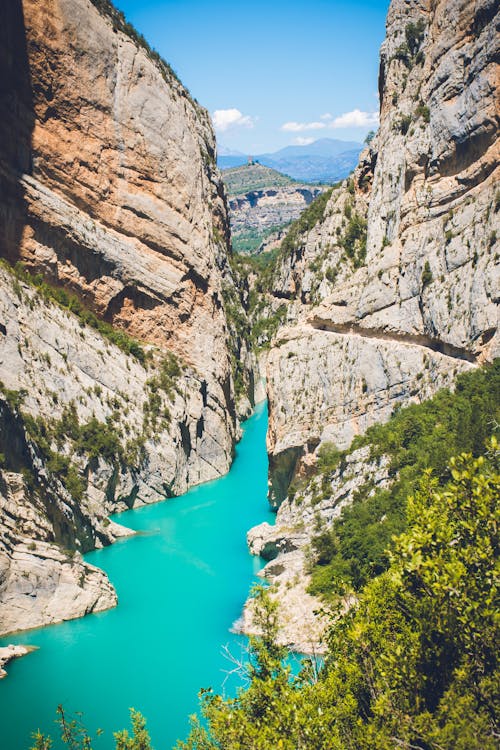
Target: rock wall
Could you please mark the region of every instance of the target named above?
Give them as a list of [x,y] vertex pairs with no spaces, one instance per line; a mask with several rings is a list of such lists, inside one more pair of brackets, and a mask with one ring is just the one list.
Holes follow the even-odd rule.
[[[384,466],[374,467],[355,451],[347,474],[331,479],[331,490],[319,505],[306,496],[299,507],[286,494],[294,476],[307,476],[308,466],[315,464],[321,443],[330,442],[343,449],[375,422],[386,421],[396,405],[426,399],[445,384],[452,387],[456,374],[490,361],[500,353],[498,324],[500,210],[498,111],[499,6],[490,0],[471,3],[466,0],[392,0],[387,19],[387,35],[380,52],[380,130],[362,154],[353,176],[332,193],[321,220],[280,256],[266,301],[270,310],[287,303],[286,324],[278,329],[266,362],[269,409],[270,502],[278,511],[276,527],[260,526],[249,533],[250,550],[270,560],[263,573],[275,584],[282,611],[281,640],[304,651],[317,647],[319,623],[313,612],[320,606],[307,595],[306,550],[312,536],[316,511],[328,526],[367,473],[378,482],[385,482]],[[245,608],[244,627],[253,632],[251,602]],[[299,621],[293,616],[297,606],[302,613]]]
[[234,196],[229,199],[230,219],[232,233],[237,234],[244,230],[252,229],[263,231],[282,226],[298,218],[301,212],[322,192],[324,188],[302,185],[263,188],[259,190],[253,190],[244,194]]
[[387,20],[387,36],[381,48],[380,83],[381,116],[379,133],[363,153],[353,177],[333,192],[322,219],[280,262],[273,281],[272,297],[289,300],[288,328],[278,331],[267,372],[270,407],[269,449],[271,460],[271,500],[278,505],[285,495],[287,481],[295,469],[297,456],[315,450],[324,439],[344,448],[373,422],[387,419],[395,404],[424,398],[453,379],[459,371],[491,360],[500,350],[498,329],[500,205],[497,89],[498,13],[495,4],[487,0],[476,3],[447,0],[432,3],[392,1]]
[[[111,541],[121,530],[105,520],[109,512],[157,500],[228,471],[238,430],[233,367],[238,352],[240,387],[252,382],[250,354],[228,321],[227,300],[236,306],[240,297],[228,260],[229,232],[224,189],[215,165],[215,140],[208,113],[194,100],[170,70],[106,0],[13,0],[0,8],[3,119],[0,125],[0,254],[12,264],[20,261],[31,277],[0,269],[0,378],[4,398],[23,438],[39,458],[34,464],[2,463],[0,545],[0,633],[79,615],[115,603],[115,595],[104,574],[82,563],[80,552]],[[51,293],[51,288],[76,295],[78,311],[89,309],[133,346],[120,346],[119,336],[103,335],[91,315],[71,313],[72,299]],[[95,455],[87,436],[95,424],[99,436],[106,434],[119,453]],[[63,528],[45,503],[47,481],[51,484],[50,507],[67,520]]]

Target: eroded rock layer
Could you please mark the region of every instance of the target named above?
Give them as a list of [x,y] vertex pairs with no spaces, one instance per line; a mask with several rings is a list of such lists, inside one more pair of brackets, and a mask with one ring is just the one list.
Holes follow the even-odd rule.
[[386,39],[382,45],[380,75],[381,119],[379,133],[364,152],[353,178],[334,191],[321,220],[281,262],[274,280],[274,297],[290,299],[288,319],[295,326],[280,330],[268,363],[270,403],[269,449],[273,463],[286,449],[314,450],[325,438],[343,448],[371,423],[387,418],[396,403],[426,398],[462,370],[490,360],[499,352],[498,309],[500,282],[498,246],[500,201],[497,90],[498,15],[490,0],[474,3],[447,0],[435,3],[393,1],[389,10]]
[[[238,430],[234,385],[235,350],[240,370],[240,387],[249,381],[246,345],[231,332],[226,307],[238,298],[227,257],[228,226],[224,189],[215,166],[215,141],[208,113],[196,103],[170,70],[106,0],[14,0],[1,7],[2,120],[0,130],[0,253],[11,265],[20,262],[29,275],[0,271],[0,378],[4,400],[30,451],[24,451],[26,466],[5,454],[0,492],[2,511],[0,546],[0,632],[38,625],[112,605],[116,597],[105,575],[82,562],[80,552],[111,541],[121,530],[106,521],[107,513],[184,491],[190,486],[227,472]],[[76,303],[56,290],[75,295]],[[54,518],[66,518],[63,528]],[[27,461],[32,450],[39,458]],[[110,324],[104,330],[95,320]]]

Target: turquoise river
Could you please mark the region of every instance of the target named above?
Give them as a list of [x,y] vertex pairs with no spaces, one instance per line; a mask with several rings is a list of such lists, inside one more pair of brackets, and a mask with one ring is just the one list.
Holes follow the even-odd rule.
[[2,639],[0,644],[22,643],[38,647],[33,653],[8,665],[8,676],[0,682],[0,749],[5,750],[29,750],[32,732],[39,728],[56,736],[55,709],[61,703],[69,713],[82,712],[85,725],[92,734],[100,727],[105,732],[94,744],[95,750],[109,750],[114,747],[112,732],[129,725],[128,710],[132,706],[146,715],[155,750],[169,750],[178,738],[186,737],[189,715],[197,710],[199,688],[211,686],[218,691],[233,692],[235,679],[224,682],[225,672],[233,667],[222,651],[227,644],[234,655],[240,655],[246,640],[230,632],[231,625],[238,617],[259,565],[246,549],[246,531],[253,525],[273,518],[267,506],[266,406],[262,403],[244,426],[244,434],[236,450],[236,458],[229,473],[220,479],[194,488],[185,495],[120,515],[116,520],[143,533],[87,555],[88,561],[104,569],[117,589],[119,606],[109,611]]

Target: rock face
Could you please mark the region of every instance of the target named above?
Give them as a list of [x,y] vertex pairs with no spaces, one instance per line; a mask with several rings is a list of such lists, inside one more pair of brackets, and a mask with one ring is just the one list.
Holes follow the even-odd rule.
[[[380,79],[380,130],[361,156],[353,177],[332,193],[321,220],[279,261],[268,302],[271,310],[288,299],[287,325],[278,330],[267,361],[269,407],[270,501],[279,510],[276,528],[261,536],[268,554],[274,543],[279,554],[271,565],[287,564],[282,548],[295,544],[284,519],[288,511],[287,490],[293,476],[304,471],[325,440],[342,449],[374,422],[387,420],[396,405],[426,399],[442,386],[451,384],[459,372],[492,360],[500,351],[498,326],[500,209],[497,87],[498,79],[498,5],[490,1],[442,0],[432,2],[392,0],[387,19],[387,35],[381,50]],[[310,519],[298,508],[293,525],[302,524],[306,538]]]
[[0,648],[0,679],[4,678],[8,672],[4,669],[5,665],[15,658],[18,658],[25,655],[30,652],[27,647],[20,645],[12,645],[12,644],[6,647]]
[[[279,474],[283,451],[314,451],[326,439],[343,448],[371,423],[387,418],[396,403],[426,398],[464,369],[492,359],[500,350],[498,327],[499,256],[498,117],[495,107],[497,39],[494,4],[485,1],[477,4],[444,0],[429,8],[426,3],[393,1],[388,16],[386,41],[382,44],[380,77],[381,121],[379,133],[362,155],[354,177],[333,193],[322,219],[281,262],[274,280],[274,297],[291,299],[288,317],[295,321],[295,328],[278,331],[275,349],[267,360],[270,407],[269,451]],[[283,488],[273,489],[272,498],[283,499]],[[451,14],[457,24],[446,23]]]
[[250,358],[245,342],[235,335],[227,311],[228,301],[235,305],[239,299],[228,260],[228,226],[224,189],[215,165],[215,140],[207,112],[195,102],[167,66],[142,41],[107,0],[16,0],[1,7],[0,65],[5,74],[1,94],[4,114],[0,129],[0,254],[11,263],[22,262],[32,279],[0,269],[0,375],[4,426],[14,422],[22,450],[12,453],[3,432],[0,498],[0,633],[63,619],[114,605],[116,597],[104,574],[81,561],[80,552],[111,541],[124,530],[106,520],[107,513],[183,492],[190,486],[227,472],[238,432],[233,363],[238,360],[240,384],[251,383]]
[[230,221],[233,238],[237,241],[240,234],[253,230],[263,237],[271,230],[288,224],[299,217],[300,213],[322,192],[323,188],[298,184],[289,186],[265,188],[234,196],[229,199]]

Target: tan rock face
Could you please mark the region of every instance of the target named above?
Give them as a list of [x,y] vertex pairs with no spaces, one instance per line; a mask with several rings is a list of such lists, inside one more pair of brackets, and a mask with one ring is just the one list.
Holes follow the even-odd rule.
[[31,108],[30,162],[19,176],[26,212],[18,243],[3,237],[3,252],[13,259],[20,257],[34,271],[40,271],[56,283],[79,293],[100,315],[140,339],[168,347],[220,383],[230,374],[225,350],[225,322],[220,294],[221,274],[226,271],[225,237],[227,225],[223,187],[214,166],[215,142],[208,116],[171,74],[151,60],[146,51],[114,26],[89,0],[51,0],[43,4],[29,0],[23,3],[25,63],[31,86],[26,106]]
[[[111,511],[155,501],[227,472],[238,430],[232,364],[237,359],[244,378],[251,360],[244,343],[231,334],[225,310],[227,298],[235,305],[239,299],[227,258],[228,226],[224,188],[215,166],[215,139],[207,112],[195,102],[173,74],[139,40],[124,33],[124,24],[105,0],[13,0],[0,8],[0,65],[6,79],[0,95],[4,116],[0,123],[0,255],[76,295],[101,318],[141,341],[150,358],[143,364],[5,270],[0,269],[0,380],[9,391],[26,391],[21,411],[47,425],[71,408],[81,426],[93,418],[112,425],[125,451],[118,460],[77,451],[69,438],[49,439],[51,450],[71,459],[86,488],[78,500],[61,484],[20,423],[19,440],[35,454],[33,488],[23,480],[20,462],[2,467],[0,539],[0,632],[47,623],[112,605],[117,599],[105,575],[82,562],[79,552],[110,542],[124,531],[105,520]],[[162,358],[173,351],[181,368],[171,388],[158,387]],[[41,501],[48,481],[55,515]],[[132,444],[141,445],[129,459]],[[244,410],[250,403],[240,394]]]

